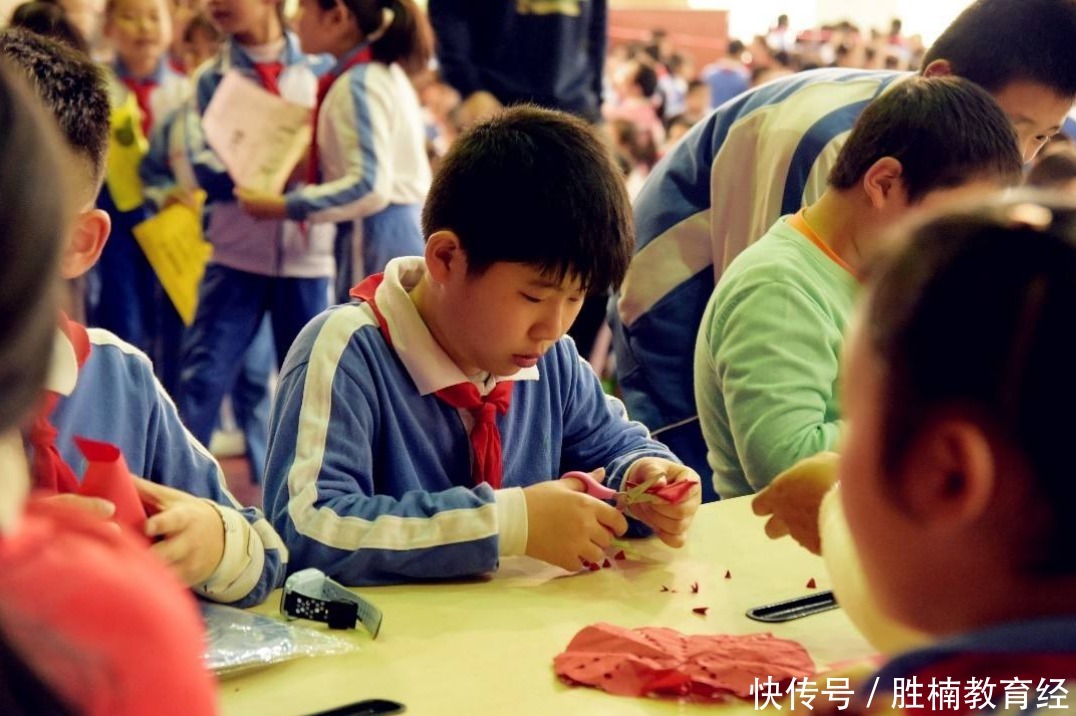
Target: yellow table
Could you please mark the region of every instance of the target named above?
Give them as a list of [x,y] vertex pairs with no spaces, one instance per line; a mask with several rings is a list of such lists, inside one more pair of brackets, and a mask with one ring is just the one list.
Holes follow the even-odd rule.
[[[345,633],[362,646],[360,651],[341,656],[300,659],[221,680],[221,705],[224,714],[307,714],[367,698],[389,698],[406,704],[408,714],[496,714],[556,716],[701,712],[711,706],[613,696],[594,689],[565,686],[553,675],[552,662],[581,628],[601,620],[625,627],[666,626],[688,633],[771,633],[803,643],[820,667],[874,653],[840,609],[772,626],[745,618],[747,608],[810,593],[804,586],[813,577],[821,590],[828,584],[823,562],[788,540],[769,541],[762,531],[763,520],[752,515],[748,498],[705,505],[697,515],[685,548],[670,550],[655,539],[628,542],[628,560],[613,562],[614,567],[555,579],[562,572],[528,559],[507,560],[494,578],[477,582],[364,588],[357,590],[384,610],[384,623],[376,642],[361,630]],[[724,714],[757,713],[752,702],[719,709]],[[280,592],[255,611],[275,614]],[[705,617],[691,611],[700,605],[711,608]],[[699,582],[699,592],[692,595],[689,584]],[[665,585],[677,593],[661,592]]]

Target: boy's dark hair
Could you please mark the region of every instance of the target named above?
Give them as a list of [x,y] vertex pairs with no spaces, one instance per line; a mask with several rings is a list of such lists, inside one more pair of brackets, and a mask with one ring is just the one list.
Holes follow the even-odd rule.
[[1076,151],[1070,150],[1059,150],[1038,160],[1028,173],[1026,181],[1027,186],[1041,188],[1060,188],[1076,179]]
[[561,112],[524,105],[508,109],[492,119],[475,126],[458,138],[437,170],[423,212],[423,230],[426,236],[445,229],[458,235],[472,273],[480,274],[497,262],[530,264],[557,281],[569,276],[579,278],[585,290],[599,293],[621,283],[634,247],[634,227],[626,188],[606,144],[586,122]]
[[[381,36],[372,43],[371,48],[373,59],[386,64],[398,63],[409,76],[425,70],[433,53],[433,33],[425,12],[412,0],[338,0],[355,18],[358,26],[364,36],[374,35],[383,25],[383,10],[388,9],[393,12],[393,20]],[[321,10],[331,10],[336,6],[337,0],[317,0]]]
[[657,73],[653,67],[649,63],[643,62],[638,62],[633,79],[633,83],[639,87],[644,97],[653,97],[658,87],[658,78]]
[[102,70],[86,56],[58,42],[21,29],[8,29],[0,33],[0,58],[5,58],[28,78],[32,87],[49,112],[55,119],[72,150],[90,162],[95,183],[94,194],[103,176],[110,129],[110,107],[107,87]]
[[1062,98],[1076,97],[1076,0],[977,0],[956,18],[928,50],[922,64],[924,68],[935,60],[947,60],[954,74],[969,79],[994,94],[1013,81],[1029,81],[1048,87]]
[[935,219],[913,230],[909,241],[870,269],[866,321],[868,341],[883,365],[883,462],[890,473],[900,470],[905,453],[931,419],[945,411],[967,416],[1019,451],[1036,480],[1033,488],[1047,505],[1055,505],[1055,519],[1034,532],[1028,553],[1036,555],[1035,569],[1042,572],[1076,571],[1076,554],[1071,549],[1071,527],[1063,516],[1076,500],[1076,480],[1072,479],[1071,443],[1076,427],[1076,377],[1071,364],[1076,351],[1076,332],[1072,328],[1072,316],[1076,314],[1076,205],[1029,203],[1032,194],[974,211],[963,211]]
[[18,426],[36,405],[46,374],[56,330],[58,276],[57,265],[62,248],[69,214],[58,137],[53,124],[27,87],[19,70],[0,58],[0,156],[0,254],[4,255],[0,267],[0,397],[0,434]]
[[909,77],[871,102],[859,117],[829,176],[829,185],[838,190],[850,189],[859,183],[872,165],[884,157],[891,157],[901,162],[903,183],[910,202],[915,202],[932,190],[960,185],[974,178],[996,178],[1008,184],[1018,184],[1023,166],[1013,126],[989,94],[965,79],[954,77]]
[[10,27],[20,27],[40,35],[55,39],[82,53],[89,53],[89,46],[76,26],[69,20],[63,7],[57,3],[34,0],[22,4],[16,7],[11,18]]

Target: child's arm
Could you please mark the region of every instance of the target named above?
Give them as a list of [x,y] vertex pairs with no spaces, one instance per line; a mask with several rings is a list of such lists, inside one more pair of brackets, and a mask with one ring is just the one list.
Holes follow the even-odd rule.
[[338,222],[370,215],[382,210],[389,204],[388,195],[399,167],[395,166],[392,142],[406,141],[406,132],[394,134],[393,128],[408,120],[406,112],[396,107],[396,94],[393,76],[381,65],[363,65],[355,68],[339,79],[327,96],[320,110],[319,123],[323,131],[319,135],[319,150],[325,152],[326,140],[332,138],[346,165],[346,173],[338,179],[315,185],[306,185],[284,195],[284,210],[287,218],[298,221],[321,222]]
[[180,118],[183,124],[184,141],[190,158],[192,169],[198,185],[207,192],[207,203],[218,201],[229,202],[234,201],[233,195],[235,186],[223,162],[207,142],[200,120],[221,81],[218,63],[214,62],[200,69],[194,81],[196,112],[189,112]]
[[735,446],[748,483],[758,492],[777,475],[803,458],[834,448],[840,429],[840,420],[827,420],[827,403],[831,403],[839,366],[840,332],[813,301],[797,287],[771,282],[755,286],[720,306],[709,325],[702,325],[712,357],[711,367],[716,373]]
[[661,483],[694,482],[695,486],[676,504],[651,503],[632,510],[637,519],[632,526],[632,535],[647,534],[649,529],[670,546],[683,545],[683,536],[701,501],[700,477],[693,471],[682,465],[666,446],[650,438],[649,432],[643,424],[628,420],[623,404],[617,399],[604,393],[599,380],[589,365],[578,354],[572,341],[560,340],[553,350],[557,351],[557,364],[565,368],[567,397],[564,413],[564,439],[561,470],[588,470],[604,466],[607,474],[606,485],[615,489],[623,489],[631,484],[639,484],[652,474],[662,473]]
[[[241,506],[228,491],[223,473],[218,463],[182,424],[175,407],[154,376],[147,374],[146,389],[155,391],[155,401],[147,431],[147,468],[144,477],[155,483],[173,488],[196,498],[197,506],[178,499],[166,500],[165,507],[181,512],[165,523],[172,531],[165,537],[182,539],[176,548],[189,548],[181,555],[174,555],[175,561],[190,565],[199,562],[206,556],[197,553],[196,532],[211,526],[223,532],[223,553],[208,578],[192,586],[197,593],[211,600],[241,607],[253,606],[265,600],[270,591],[282,585],[288,556],[283,543],[258,508]],[[180,573],[189,571],[181,565]]]

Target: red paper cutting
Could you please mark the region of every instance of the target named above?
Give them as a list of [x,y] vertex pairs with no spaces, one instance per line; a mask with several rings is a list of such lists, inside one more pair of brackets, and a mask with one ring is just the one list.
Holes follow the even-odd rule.
[[607,557],[602,564],[602,568],[610,568],[612,565],[609,559]]
[[705,616],[707,614],[709,607],[697,607],[692,609],[694,613]]
[[591,571],[597,571],[601,569],[601,566],[596,563],[588,563],[587,568]]
[[554,658],[555,673],[566,682],[599,688],[617,695],[685,697],[699,699],[750,698],[755,678],[765,681],[768,676],[780,683],[813,675],[816,669],[807,651],[798,643],[764,634],[740,635],[685,635],[671,629],[654,627],[628,629],[604,623],[585,627],[574,637],[565,651]]
[[698,582],[693,582],[690,587],[692,593],[698,593],[699,589],[699,587]]
[[133,530],[140,535],[144,535],[147,515],[121,451],[116,446],[75,436],[74,441],[88,463],[77,494],[85,496],[102,498],[112,502],[115,506],[113,520]]
[[731,572],[728,570],[727,570],[724,577],[726,579],[731,579]]
[[682,481],[663,486],[657,489],[646,490],[648,493],[657,495],[671,504],[677,504],[686,498],[693,486],[698,483],[691,481]]
[[816,587],[816,581],[814,578],[810,578],[806,585],[806,588],[813,589],[817,588]]
[[614,559],[617,560],[622,560],[626,559],[625,551],[621,550],[614,555]]

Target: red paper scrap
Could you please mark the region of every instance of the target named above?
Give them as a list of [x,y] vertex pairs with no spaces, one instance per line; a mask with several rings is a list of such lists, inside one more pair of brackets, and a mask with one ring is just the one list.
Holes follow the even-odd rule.
[[731,695],[749,700],[756,678],[764,682],[768,677],[779,683],[814,675],[815,667],[807,651],[798,643],[764,634],[738,635],[686,635],[671,629],[654,627],[628,629],[605,623],[600,623],[583,628],[572,640],[565,651],[554,658],[555,673],[566,682],[599,688],[617,695],[685,697],[701,699],[723,699]]
[[661,589],[662,592],[667,592],[671,591],[668,587],[663,585]]
[[683,481],[670,484],[656,489],[652,488],[646,492],[659,496],[671,504],[678,504],[685,498],[696,483],[695,481]]
[[731,579],[731,572],[728,570],[727,570],[724,577],[726,579]]
[[596,563],[590,563],[587,568],[591,571],[597,571],[601,569],[601,566]]
[[691,584],[691,592],[694,593],[698,593],[699,589],[699,585],[697,581]]
[[624,550],[619,550],[614,556],[615,561],[616,560],[622,560],[626,559],[626,556]]
[[697,607],[692,609],[694,613],[705,616],[707,614],[709,607]]
[[607,557],[602,564],[602,568],[610,568],[612,565],[609,559]]
[[102,498],[112,502],[115,506],[114,521],[131,529],[140,535],[144,535],[147,514],[121,451],[113,444],[75,437],[74,442],[87,461],[87,466],[77,494],[84,496]]
[[806,585],[806,588],[813,589],[815,589],[817,585],[816,586],[816,581],[814,578],[810,578]]

